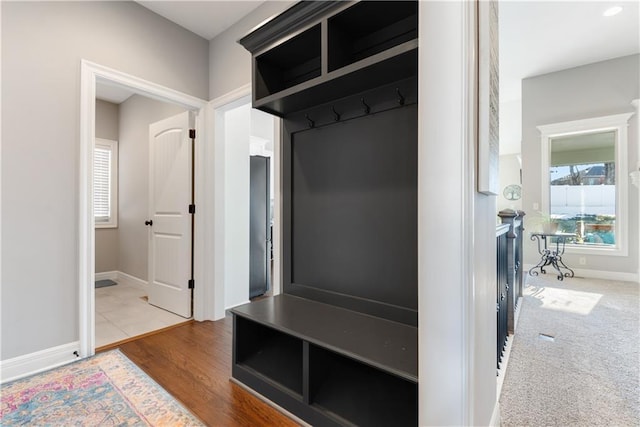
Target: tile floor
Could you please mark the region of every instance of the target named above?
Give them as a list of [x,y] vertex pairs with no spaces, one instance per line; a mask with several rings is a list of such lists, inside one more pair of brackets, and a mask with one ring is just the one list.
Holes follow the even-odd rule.
[[99,288],[95,289],[95,310],[96,348],[132,337],[187,321],[187,319],[149,304],[144,298],[147,294],[146,290],[138,286],[122,282],[114,286]]

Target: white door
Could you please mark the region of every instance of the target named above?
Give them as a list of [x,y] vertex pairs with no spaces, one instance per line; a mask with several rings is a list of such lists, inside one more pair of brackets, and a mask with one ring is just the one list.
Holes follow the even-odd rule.
[[185,112],[150,125],[149,136],[150,147],[149,206],[150,214],[148,224],[150,229],[149,252],[149,303],[187,318],[191,317],[192,291],[189,287],[189,281],[192,277],[192,216],[189,212],[189,206],[192,202],[192,142],[189,136],[189,130],[194,128],[194,118],[192,113]]

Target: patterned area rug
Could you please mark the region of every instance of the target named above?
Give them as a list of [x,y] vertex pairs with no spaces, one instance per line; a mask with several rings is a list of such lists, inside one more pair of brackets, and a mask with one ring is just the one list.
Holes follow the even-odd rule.
[[103,426],[117,425],[130,426],[202,426],[202,423],[118,350],[114,350],[46,372],[11,382],[0,386],[1,404],[0,426],[26,425],[52,425]]

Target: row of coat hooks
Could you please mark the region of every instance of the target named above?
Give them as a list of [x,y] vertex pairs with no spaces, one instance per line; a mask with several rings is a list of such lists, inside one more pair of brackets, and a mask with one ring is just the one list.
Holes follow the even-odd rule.
[[[397,102],[399,106],[403,106],[405,103],[405,98],[400,91],[400,89],[396,87],[396,92],[398,97]],[[365,115],[371,114],[371,107],[368,105],[363,97],[361,101]],[[331,109],[334,117],[334,121],[338,123],[341,119],[341,115],[336,110],[334,106],[332,106]],[[308,113],[304,115],[307,120],[309,128],[315,128],[315,121],[310,118]]]

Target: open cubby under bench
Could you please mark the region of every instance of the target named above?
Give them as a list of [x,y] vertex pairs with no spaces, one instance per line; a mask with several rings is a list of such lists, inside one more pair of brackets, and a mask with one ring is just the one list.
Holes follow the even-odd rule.
[[412,326],[295,296],[283,294],[234,308],[231,312],[234,318],[233,377],[272,401],[315,426],[358,425],[402,426],[417,425],[418,386],[417,357],[417,328]]

